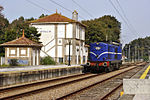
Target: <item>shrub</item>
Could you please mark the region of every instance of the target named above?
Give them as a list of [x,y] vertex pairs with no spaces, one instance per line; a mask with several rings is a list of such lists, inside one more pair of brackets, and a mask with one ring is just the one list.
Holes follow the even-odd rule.
[[18,64],[17,59],[11,59],[9,64],[11,65],[9,66],[18,66]]
[[48,56],[45,57],[41,59],[41,64],[44,65],[55,65],[56,63],[53,59],[52,57]]

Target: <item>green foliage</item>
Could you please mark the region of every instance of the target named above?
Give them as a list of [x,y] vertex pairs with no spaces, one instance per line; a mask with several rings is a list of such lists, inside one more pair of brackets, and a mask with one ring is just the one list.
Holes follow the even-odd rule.
[[82,21],[83,24],[87,25],[86,34],[86,41],[85,39],[86,44],[92,43],[93,42],[108,41],[113,41],[120,42],[119,38],[120,40],[120,37],[121,23],[117,21],[118,20],[114,17],[109,15],[106,15],[97,19],[92,20]]
[[[23,17],[22,16],[15,20],[11,23],[9,25],[9,21],[5,18],[3,16],[0,16],[0,44],[13,40],[22,36],[23,30],[25,31],[25,36],[33,41],[38,42],[39,42],[39,39],[41,38],[39,38],[41,34],[39,33],[38,33],[37,29],[33,27],[29,27],[29,25],[28,21],[34,20],[34,18],[27,19],[23,19],[25,18]],[[2,47],[0,47],[0,56],[4,56],[4,48]],[[1,12],[1,8],[0,11]],[[1,15],[1,13],[0,14]]]
[[[9,21],[5,18],[4,17],[1,12],[3,9],[2,5],[1,7],[0,5],[0,44],[4,43],[5,41],[5,28],[8,27],[9,23]],[[0,47],[0,56],[4,56],[4,48],[2,47]]]
[[52,57],[48,56],[45,57],[41,59],[41,64],[44,65],[55,65],[56,63],[53,59]]
[[38,18],[43,18],[44,17],[49,15],[45,15],[43,14]]
[[128,55],[129,51],[128,53],[129,50],[129,46],[130,47],[130,51],[131,59],[144,59],[142,60],[147,61],[149,58],[150,42],[150,37],[147,37],[143,38],[139,38],[134,40],[129,43],[131,44],[126,44],[123,49],[124,55],[126,55],[129,59]]
[[9,66],[18,66],[18,64],[17,59],[11,59],[9,64],[11,65]]
[[30,18],[25,20],[29,22],[30,21],[36,20],[32,17]]
[[0,67],[11,67],[8,65],[2,64],[4,65],[0,65]]
[[[13,33],[15,38],[17,37],[21,37],[22,35],[22,31],[24,28],[25,34],[25,36],[30,39],[34,41],[39,42],[39,36],[42,34],[38,33],[37,29],[33,27],[29,27],[29,23],[24,19],[25,18],[21,16],[20,18],[13,21],[9,26],[7,30],[8,30],[8,34],[13,34],[9,31],[12,31],[16,33]],[[11,40],[15,39],[13,37],[12,36]]]

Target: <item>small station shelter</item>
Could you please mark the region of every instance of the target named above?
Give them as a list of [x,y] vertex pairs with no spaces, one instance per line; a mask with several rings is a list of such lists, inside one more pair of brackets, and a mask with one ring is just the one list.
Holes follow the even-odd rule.
[[23,33],[22,37],[19,38],[12,41],[11,41],[1,44],[0,45],[1,46],[5,47],[5,64],[9,64],[12,58],[13,59],[17,59],[18,64],[23,65],[39,65],[40,63],[40,52],[42,45],[42,44],[32,41],[24,36],[24,30]]

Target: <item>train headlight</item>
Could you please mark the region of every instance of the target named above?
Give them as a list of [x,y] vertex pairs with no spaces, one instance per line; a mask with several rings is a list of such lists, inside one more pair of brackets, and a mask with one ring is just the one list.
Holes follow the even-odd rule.
[[102,48],[100,47],[95,47],[96,50],[100,50]]
[[90,62],[87,62],[87,66],[90,66]]
[[107,66],[107,62],[105,62],[104,61],[103,66]]

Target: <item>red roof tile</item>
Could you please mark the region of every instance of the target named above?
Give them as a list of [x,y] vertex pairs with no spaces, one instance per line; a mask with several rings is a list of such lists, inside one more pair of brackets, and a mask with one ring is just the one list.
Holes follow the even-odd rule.
[[42,18],[29,22],[32,23],[42,23],[55,22],[75,22],[80,24],[84,26],[85,27],[87,26],[79,22],[66,17],[56,12],[57,13],[51,14],[53,15],[46,16]]
[[37,43],[23,36],[15,40],[11,41],[1,44],[0,45],[1,46],[28,46],[26,47],[31,46],[38,47],[42,47],[42,44]]
[[45,22],[76,22],[76,21],[66,17],[60,14],[56,13],[53,14],[48,16],[46,16],[44,17],[33,21],[30,23],[34,23]]

